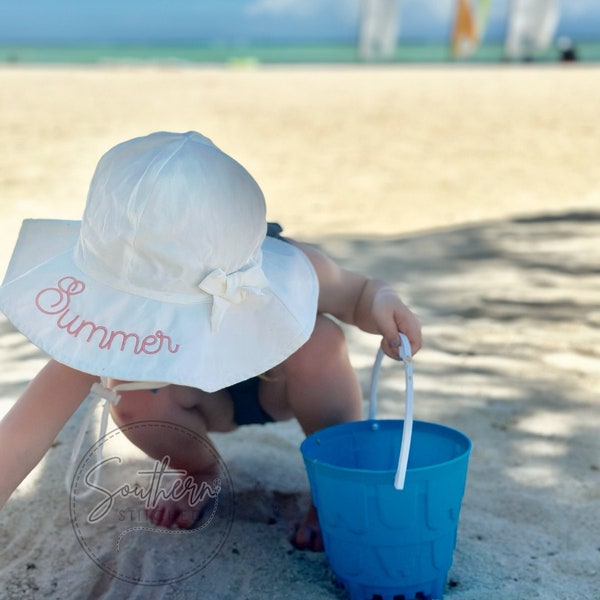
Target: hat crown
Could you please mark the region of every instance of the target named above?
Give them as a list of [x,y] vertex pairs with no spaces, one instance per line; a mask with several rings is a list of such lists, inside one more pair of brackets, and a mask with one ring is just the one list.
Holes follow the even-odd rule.
[[110,286],[143,295],[172,294],[194,301],[203,295],[197,285],[216,268],[228,274],[261,262],[260,248],[266,233],[266,212],[263,194],[255,180],[240,164],[219,149],[207,138],[195,132],[181,134],[160,132],[119,144],[107,152],[99,162],[91,182],[74,260],[82,270]]

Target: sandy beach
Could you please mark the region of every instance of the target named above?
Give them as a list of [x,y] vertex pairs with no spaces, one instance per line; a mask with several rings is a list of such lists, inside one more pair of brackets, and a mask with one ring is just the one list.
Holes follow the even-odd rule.
[[[426,345],[415,359],[415,418],[456,427],[471,438],[473,446],[454,559],[444,597],[453,600],[600,600],[600,363],[600,120],[600,70],[592,66],[380,67],[310,67],[234,68],[124,65],[92,67],[0,67],[0,271],[4,272],[23,218],[80,219],[94,166],[102,153],[121,140],[159,130],[199,130],[246,166],[264,189],[269,219],[279,221],[288,235],[316,243],[345,266],[388,279],[422,318]],[[324,555],[295,551],[288,540],[310,494],[299,448],[303,435],[295,422],[246,427],[213,437],[231,475],[236,501],[231,528],[218,553],[193,575],[163,586],[134,585],[108,574],[85,553],[73,529],[63,474],[86,409],[82,406],[60,434],[51,450],[0,512],[0,599],[126,598],[248,600],[275,598],[323,600],[347,598],[335,582]],[[0,416],[6,412],[46,359],[0,315]],[[381,418],[399,418],[403,409],[403,375],[398,364],[385,364],[379,393]],[[378,339],[348,329],[351,357],[366,395]],[[174,557],[161,555],[160,544],[151,548],[133,545],[121,555],[124,563],[139,561],[144,572],[177,567]]]

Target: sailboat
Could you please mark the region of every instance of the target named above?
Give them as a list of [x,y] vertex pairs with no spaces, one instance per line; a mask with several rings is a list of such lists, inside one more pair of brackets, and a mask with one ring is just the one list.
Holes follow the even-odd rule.
[[476,27],[476,23],[472,8],[469,0],[457,0],[456,5],[456,13],[452,38],[452,52],[455,58],[465,58],[474,52],[478,44],[478,33]]
[[560,13],[559,0],[510,0],[507,33],[505,40],[504,53],[507,59],[532,60],[536,52],[542,51],[548,48],[553,40],[559,20]]
[[400,0],[362,0],[360,20],[359,43],[359,57],[364,60],[391,59],[395,52],[399,27],[399,8]]
[[455,58],[465,58],[474,53],[483,37],[489,14],[491,0],[479,0],[474,3],[469,0],[456,0],[455,9],[455,17],[452,35],[451,44],[452,53]]

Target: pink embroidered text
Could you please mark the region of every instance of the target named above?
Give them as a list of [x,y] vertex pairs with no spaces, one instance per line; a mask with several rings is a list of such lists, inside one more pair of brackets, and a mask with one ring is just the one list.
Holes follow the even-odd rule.
[[122,352],[131,351],[135,354],[157,354],[163,349],[175,354],[180,348],[180,344],[174,344],[168,335],[159,330],[143,337],[135,332],[116,331],[82,318],[79,314],[73,314],[70,307],[71,297],[82,293],[85,289],[85,283],[71,276],[67,276],[59,280],[56,287],[45,288],[36,295],[35,302],[37,308],[43,313],[49,315],[56,315],[56,326],[74,337],[84,337],[87,343],[96,344],[101,350],[111,350],[115,348]]

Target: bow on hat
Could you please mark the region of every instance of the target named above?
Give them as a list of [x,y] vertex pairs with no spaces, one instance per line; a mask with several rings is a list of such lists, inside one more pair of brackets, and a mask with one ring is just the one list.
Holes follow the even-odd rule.
[[243,301],[251,294],[263,296],[263,289],[269,287],[269,283],[260,265],[255,264],[251,267],[228,274],[218,267],[210,273],[197,285],[201,290],[213,297],[213,303],[211,317],[211,330],[216,332],[225,313],[231,304],[237,304]]

